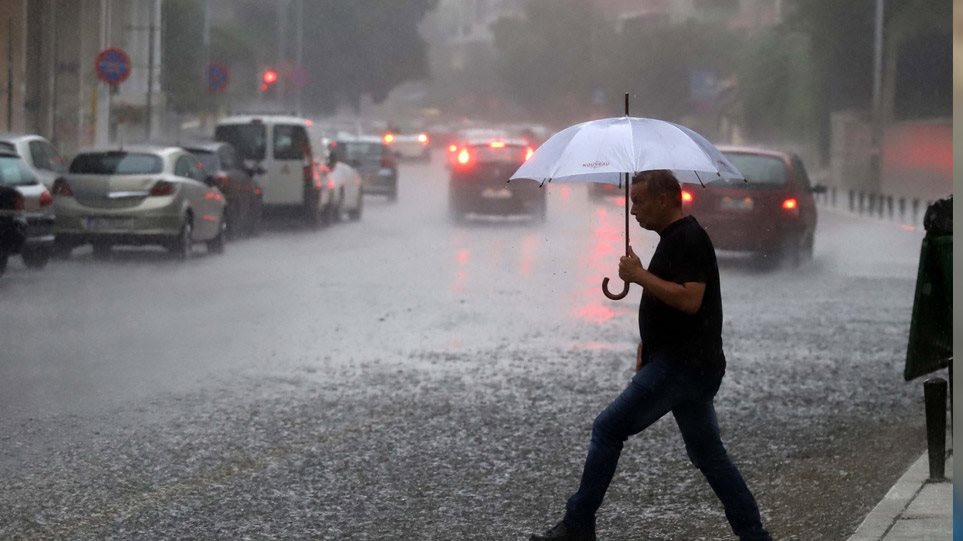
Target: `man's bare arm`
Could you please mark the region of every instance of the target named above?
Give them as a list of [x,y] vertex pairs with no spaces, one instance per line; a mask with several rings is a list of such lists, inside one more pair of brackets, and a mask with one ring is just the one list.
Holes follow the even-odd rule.
[[641,285],[647,291],[666,304],[689,315],[695,314],[701,306],[707,284],[699,282],[688,282],[680,284],[662,279],[645,269],[630,247],[628,255],[621,258],[619,268],[619,276],[624,280]]

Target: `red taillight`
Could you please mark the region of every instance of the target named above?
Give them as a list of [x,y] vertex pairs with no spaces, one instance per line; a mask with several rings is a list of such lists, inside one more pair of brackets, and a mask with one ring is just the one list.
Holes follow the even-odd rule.
[[490,147],[494,149],[500,149],[505,147],[505,142],[503,141],[493,141],[490,143]]
[[149,193],[150,196],[169,196],[173,194],[176,188],[175,184],[171,182],[160,180],[153,186]]
[[786,198],[782,203],[782,208],[785,210],[798,210],[798,201],[794,198]]
[[429,143],[429,139],[427,135],[428,134],[420,133],[417,137],[418,142],[425,145]]
[[530,147],[528,147],[525,152],[524,159],[526,161],[531,158],[534,153],[534,150]]
[[692,203],[694,198],[692,193],[688,191],[684,190],[682,192],[682,200],[683,204],[690,204]]
[[40,197],[39,203],[41,208],[49,206],[53,203],[53,198],[50,193],[46,190],[44,190]]
[[386,133],[383,138],[384,143],[387,144],[391,144],[395,141],[395,136],[391,133]]
[[470,162],[471,158],[470,154],[467,148],[462,148],[460,152],[458,153],[457,158],[457,162],[462,165],[466,165]]
[[458,149],[457,145],[453,144],[449,145],[448,149],[450,153],[455,153]]
[[72,190],[66,180],[61,178],[56,180],[53,186],[53,194],[58,196],[71,197],[73,196]]

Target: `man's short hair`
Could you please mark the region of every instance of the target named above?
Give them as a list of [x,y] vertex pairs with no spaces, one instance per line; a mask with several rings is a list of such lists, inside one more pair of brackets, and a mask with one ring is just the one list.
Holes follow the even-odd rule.
[[648,194],[654,197],[660,194],[665,194],[669,196],[669,200],[674,202],[681,207],[682,203],[682,192],[680,184],[674,175],[670,170],[651,170],[638,173],[632,178],[632,184],[643,184]]

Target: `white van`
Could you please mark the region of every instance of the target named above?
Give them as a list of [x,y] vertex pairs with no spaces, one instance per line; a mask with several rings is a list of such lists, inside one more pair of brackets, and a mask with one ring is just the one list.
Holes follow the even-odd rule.
[[299,117],[276,115],[246,115],[229,117],[221,120],[215,128],[214,140],[231,143],[237,150],[239,155],[254,173],[253,175],[263,189],[263,204],[266,209],[283,208],[299,212],[310,225],[317,225],[324,221],[324,209],[321,203],[324,185],[315,171],[313,154],[308,133],[308,120]]

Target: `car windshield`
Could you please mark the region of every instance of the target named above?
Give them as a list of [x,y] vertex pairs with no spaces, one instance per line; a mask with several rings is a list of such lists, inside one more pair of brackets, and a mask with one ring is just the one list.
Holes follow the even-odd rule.
[[0,185],[14,186],[19,185],[35,184],[37,180],[19,157],[7,156],[0,156]]
[[215,140],[231,143],[236,149],[241,159],[260,161],[265,158],[266,146],[266,131],[264,124],[251,123],[249,124],[230,124],[218,126],[215,131]]
[[350,142],[338,143],[337,148],[341,149],[345,160],[358,160],[362,161],[379,160],[382,155],[382,145],[378,143]]
[[117,152],[100,152],[80,154],[70,163],[69,173],[82,174],[111,175],[130,175],[155,174],[163,172],[163,162],[159,156],[153,154]]
[[213,152],[193,149],[188,149],[197,159],[203,167],[203,169],[211,174],[222,169],[218,157],[217,153]]
[[[787,179],[785,162],[776,157],[745,153],[723,153],[739,171],[744,174],[749,183],[738,180],[739,185],[749,189],[756,188],[768,188],[785,186]],[[724,181],[716,181],[709,182],[709,184],[717,184]]]

